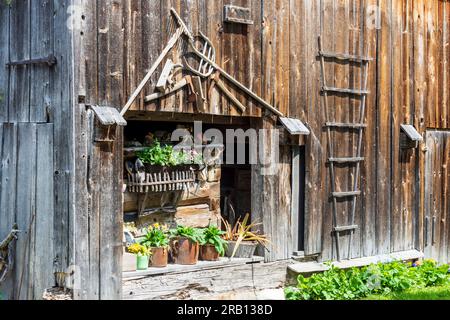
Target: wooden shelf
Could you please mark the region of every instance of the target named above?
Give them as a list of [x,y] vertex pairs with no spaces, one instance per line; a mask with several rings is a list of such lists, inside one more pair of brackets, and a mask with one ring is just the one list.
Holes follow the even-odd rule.
[[165,268],[150,268],[145,271],[123,272],[123,280],[132,280],[154,276],[172,274],[193,272],[197,271],[229,267],[248,264],[259,263],[265,262],[263,257],[256,256],[250,259],[236,258],[231,259],[229,258],[222,258],[218,261],[214,262],[203,261],[199,261],[198,264],[190,266],[176,265],[169,265]]

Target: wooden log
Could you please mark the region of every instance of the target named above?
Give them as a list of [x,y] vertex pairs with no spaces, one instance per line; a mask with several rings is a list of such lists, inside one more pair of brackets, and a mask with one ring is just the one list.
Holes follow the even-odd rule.
[[152,276],[132,278],[126,279],[123,284],[123,298],[129,300],[166,300],[189,299],[213,299],[219,297],[229,297],[235,292],[240,292],[248,290],[258,291],[259,290],[284,288],[286,281],[288,262],[284,261],[267,264],[258,263],[252,264],[238,264],[227,266],[219,265],[216,267],[213,266],[190,272],[175,272],[171,274],[164,274],[157,276]]
[[208,226],[210,222],[215,218],[215,215],[210,213],[209,205],[205,204],[203,205],[197,205],[177,208],[177,212],[175,215],[175,220],[177,224],[190,227],[203,228]]

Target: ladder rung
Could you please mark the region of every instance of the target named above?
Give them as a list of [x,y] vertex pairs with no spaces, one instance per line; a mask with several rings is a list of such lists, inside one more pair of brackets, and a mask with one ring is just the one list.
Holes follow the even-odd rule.
[[348,123],[335,123],[329,122],[325,124],[327,127],[338,128],[347,128],[354,129],[367,128],[367,124]]
[[337,227],[333,228],[335,232],[344,232],[349,231],[356,230],[360,227],[357,225],[354,225],[350,226],[345,226]]
[[361,195],[361,191],[357,191],[353,192],[335,192],[331,195],[336,198],[340,198],[355,197]]
[[324,52],[320,52],[319,54],[326,58],[332,58],[340,60],[345,60],[353,62],[366,62],[373,61],[374,59],[370,57],[352,55],[344,53]]
[[333,92],[338,93],[355,95],[359,95],[360,96],[369,94],[370,92],[366,90],[353,89],[349,89],[332,87],[323,87],[323,91]]
[[365,161],[365,158],[361,157],[354,157],[350,158],[329,158],[329,162],[338,163],[356,163]]

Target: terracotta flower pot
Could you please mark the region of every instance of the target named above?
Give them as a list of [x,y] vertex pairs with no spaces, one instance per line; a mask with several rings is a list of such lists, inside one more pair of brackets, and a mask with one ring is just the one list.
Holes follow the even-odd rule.
[[216,249],[215,246],[211,245],[204,245],[200,247],[200,260],[205,261],[218,261],[220,257],[219,254]]
[[164,247],[160,247],[162,248],[151,248],[152,255],[151,257],[150,266],[156,268],[162,268],[167,267],[168,263],[168,248]]
[[198,263],[199,251],[199,244],[193,242],[186,238],[176,238],[171,241],[172,254],[173,260],[175,264],[184,265],[194,265]]
[[[255,242],[241,242],[234,256],[234,258],[245,258],[249,259],[253,257],[255,253],[257,247],[257,243]],[[233,241],[228,243],[228,247],[226,251],[226,255],[227,257],[231,257],[235,249],[237,243]]]

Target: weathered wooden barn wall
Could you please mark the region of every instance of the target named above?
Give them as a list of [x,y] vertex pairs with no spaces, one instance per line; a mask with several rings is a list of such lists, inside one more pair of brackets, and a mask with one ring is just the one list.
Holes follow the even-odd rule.
[[[0,289],[5,299],[41,299],[45,289],[55,285],[55,272],[65,272],[67,267],[74,262],[70,259],[71,197],[70,183],[72,176],[72,101],[73,93],[71,89],[72,77],[72,64],[70,31],[66,26],[68,16],[67,11],[70,1],[42,1],[19,0],[12,1],[10,7],[0,0],[0,196],[0,238],[4,239],[16,221],[21,231],[15,250],[15,263],[13,271],[5,283]],[[44,66],[21,66],[6,68],[5,63],[45,57],[51,54],[55,55],[58,61],[57,65],[51,68]]]
[[[331,229],[332,224],[331,205],[327,198],[331,187],[326,162],[328,154],[323,126],[325,121],[323,105],[320,100],[320,71],[318,57],[317,35],[322,34],[325,50],[330,51],[366,54],[377,59],[370,66],[368,88],[371,92],[367,101],[367,127],[364,143],[364,163],[361,182],[363,194],[359,202],[357,214],[357,223],[360,227],[352,243],[352,257],[366,256],[423,247],[423,208],[424,154],[422,149],[405,151],[400,149],[400,124],[413,124],[423,135],[427,128],[448,128],[449,52],[448,48],[450,3],[446,1],[369,1],[347,1],[324,0],[320,1],[292,1],[290,9],[291,14],[290,27],[290,63],[291,79],[290,114],[306,121],[313,131],[308,142],[306,236],[306,254],[320,253],[323,260],[336,258]],[[362,81],[360,67],[327,63],[327,84],[339,87],[361,87]],[[337,96],[330,101],[332,116],[338,122],[355,122],[358,118],[358,102],[347,97]],[[338,133],[334,137],[340,156],[355,155],[356,135]],[[343,191],[349,190],[354,177],[346,171],[337,172],[338,188]],[[348,225],[349,208],[342,204],[339,220],[341,225]],[[343,239],[344,257],[347,253],[347,235]],[[375,8],[380,8],[380,20],[376,20]],[[317,201],[317,193],[323,201]],[[449,198],[448,191],[442,195]]]
[[[448,74],[448,25],[450,5],[448,1],[402,0],[289,0],[264,1],[260,0],[220,1],[193,0],[161,1],[105,1],[80,1],[84,8],[84,29],[81,37],[80,94],[86,103],[106,103],[121,107],[164,47],[174,28],[169,22],[169,7],[176,8],[193,32],[202,31],[212,40],[218,52],[217,59],[227,70],[287,115],[300,118],[310,126],[312,133],[307,142],[306,254],[320,254],[323,261],[335,257],[335,246],[331,235],[332,221],[329,197],[330,181],[326,161],[328,153],[324,128],[325,118],[320,93],[320,74],[317,38],[322,34],[325,50],[369,55],[377,59],[370,65],[368,87],[371,92],[367,100],[367,128],[364,140],[365,162],[362,169],[361,187],[363,194],[358,203],[356,222],[360,227],[352,241],[352,257],[358,257],[423,247],[423,230],[424,200],[423,196],[425,159],[422,150],[400,150],[400,123],[413,124],[423,134],[428,127],[448,128],[449,115]],[[254,214],[265,219],[265,228],[280,234],[273,225],[280,217],[290,218],[290,206],[286,200],[285,176],[261,178],[257,185],[267,192],[259,209]],[[143,105],[142,97],[151,92],[158,77],[158,71],[131,111],[196,112],[194,107],[181,92],[152,105]],[[361,68],[355,65],[326,63],[328,84],[343,87],[360,87],[362,83]],[[331,115],[339,122],[357,121],[359,101],[345,96],[330,97]],[[253,26],[239,26],[223,23],[223,7],[226,3],[252,8]],[[334,134],[340,156],[350,155],[356,150],[356,135],[339,132]],[[238,115],[232,106],[216,93],[208,112],[212,114]],[[337,176],[339,190],[347,190],[354,179],[348,170],[339,170]],[[350,205],[341,202],[339,209],[339,224],[348,225]],[[245,115],[258,116],[262,114],[261,109],[238,92],[243,103],[251,106]],[[286,259],[290,248],[283,246],[272,250],[271,259]],[[349,237],[344,235],[342,242],[346,257]],[[175,60],[183,48],[179,46],[171,57]],[[376,8],[380,8],[380,18],[378,22]],[[270,120],[260,126],[270,127]],[[277,208],[276,214],[269,208]]]
[[[326,161],[327,156],[324,109],[321,103],[317,37],[322,34],[325,50],[361,53],[371,45],[368,54],[377,60],[370,66],[367,123],[364,145],[365,161],[361,182],[363,194],[358,204],[357,223],[361,226],[352,242],[352,255],[356,257],[424,247],[434,256],[444,259],[450,233],[448,223],[448,181],[445,131],[449,131],[450,117],[450,2],[442,0],[217,0],[97,0],[13,0],[10,8],[0,1],[0,72],[1,174],[0,239],[9,231],[11,222],[18,221],[23,232],[17,246],[17,257],[25,277],[37,277],[38,270],[49,269],[40,279],[44,281],[26,289],[13,279],[9,279],[8,297],[39,297],[42,288],[53,282],[53,273],[64,271],[71,265],[78,265],[82,278],[81,289],[75,291],[76,298],[113,298],[121,295],[121,208],[122,145],[120,128],[115,143],[94,143],[95,126],[93,116],[87,104],[105,104],[120,108],[161,51],[174,28],[169,25],[169,7],[174,6],[194,33],[200,30],[210,37],[218,51],[217,60],[232,74],[287,115],[300,118],[310,126],[312,133],[307,141],[306,228],[306,254],[320,254],[323,261],[335,257],[329,196],[330,184]],[[281,175],[258,177],[256,166],[253,174],[259,194],[253,195],[260,205],[253,214],[261,217],[274,243],[269,260],[288,259],[291,250],[289,184],[291,158],[283,147]],[[359,87],[361,80],[358,67],[342,64],[327,64],[327,82],[339,86]],[[131,110],[149,111],[196,112],[181,93],[147,107],[140,99]],[[398,147],[401,123],[413,124],[424,136],[427,130],[428,143],[417,150],[404,151]],[[250,7],[255,24],[247,27],[223,24],[223,7],[226,3]],[[355,121],[358,102],[341,95],[329,99],[337,121]],[[2,68],[9,61],[43,57],[51,53],[57,57],[59,63],[51,69],[40,66]],[[276,123],[254,103],[237,92],[243,103],[250,106],[245,116],[267,116],[262,120],[254,119],[255,127],[272,128]],[[222,115],[239,115],[229,102],[216,92],[208,113]],[[335,133],[341,155],[354,152],[355,136]],[[343,170],[337,175],[338,184],[344,191],[354,178]],[[346,224],[345,205],[341,204],[340,224]],[[32,159],[26,167],[30,177],[20,174],[28,156]],[[372,10],[381,8],[379,26]],[[25,263],[33,255],[41,257],[38,263]],[[67,28],[73,18],[82,25]],[[181,46],[173,54],[174,58],[183,50]],[[39,230],[47,226],[44,238]],[[12,277],[23,273],[18,268]],[[32,203],[21,202],[22,196]],[[152,91],[149,85],[143,95]]]
[[449,194],[450,168],[450,131],[439,131],[431,130],[427,132],[427,144],[428,150],[426,158],[426,166],[425,170],[426,174],[425,183],[425,233],[424,237],[425,247],[425,254],[429,257],[441,261],[449,261],[450,257],[450,233],[449,222],[450,208],[449,204],[450,200]]

